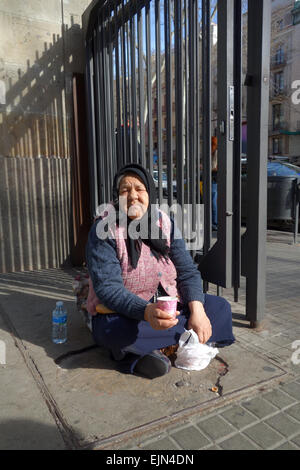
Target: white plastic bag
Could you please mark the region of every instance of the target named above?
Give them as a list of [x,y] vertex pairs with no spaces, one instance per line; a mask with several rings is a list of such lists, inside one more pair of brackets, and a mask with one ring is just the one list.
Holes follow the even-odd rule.
[[198,336],[192,329],[190,330],[186,330],[181,336],[179,342],[179,346],[177,352],[177,357],[175,361],[175,367],[187,370],[195,370],[199,371],[207,367],[210,362],[218,353],[218,349],[213,347],[206,344],[200,344]]

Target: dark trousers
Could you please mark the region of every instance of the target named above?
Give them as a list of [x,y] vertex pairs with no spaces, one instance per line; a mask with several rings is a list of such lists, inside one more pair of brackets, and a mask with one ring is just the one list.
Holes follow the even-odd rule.
[[[127,317],[121,314],[99,314],[93,317],[92,321],[93,331],[93,335],[96,343],[110,350],[114,359],[118,361],[119,369],[127,373],[132,373],[137,360],[154,350],[177,344],[181,335],[188,327],[189,312],[188,307],[181,310],[177,325],[167,330],[154,330],[149,323],[144,320],[138,321]],[[212,325],[212,335],[207,342],[215,342],[220,347],[232,344],[235,339],[232,332],[232,319],[231,306],[226,300],[221,297],[205,294],[205,301],[204,305],[205,311]]]

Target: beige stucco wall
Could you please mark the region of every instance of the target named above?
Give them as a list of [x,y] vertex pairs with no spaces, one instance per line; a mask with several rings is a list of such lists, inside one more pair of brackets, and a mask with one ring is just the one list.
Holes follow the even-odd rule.
[[[84,53],[81,17],[91,0],[1,0],[0,5],[0,157],[1,163],[0,214],[0,272],[58,266],[68,258],[70,246],[70,235],[68,225],[70,221],[71,173],[71,163],[73,154],[72,141],[72,73],[84,71]],[[59,233],[59,239],[55,241],[59,249],[53,248],[53,241]],[[58,163],[62,159],[68,160],[64,163]]]

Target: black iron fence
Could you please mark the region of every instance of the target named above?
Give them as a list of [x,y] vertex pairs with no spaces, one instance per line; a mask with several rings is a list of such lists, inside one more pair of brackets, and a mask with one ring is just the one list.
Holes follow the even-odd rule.
[[[86,36],[86,76],[88,107],[89,153],[92,212],[100,204],[110,200],[114,172],[125,162],[141,162],[157,177],[158,197],[159,204],[166,198],[170,207],[176,201],[182,208],[186,203],[192,206],[190,225],[199,230],[197,206],[203,204],[204,221],[203,244],[191,254],[197,257],[204,280],[222,287],[234,287],[237,298],[241,270],[240,199],[241,114],[243,45],[248,45],[248,73],[246,79],[248,90],[248,121],[253,120],[248,127],[248,176],[253,192],[249,197],[255,209],[251,214],[255,228],[245,236],[247,250],[253,249],[252,272],[248,264],[243,270],[250,287],[256,271],[262,275],[263,266],[259,266],[259,244],[265,244],[264,228],[261,221],[267,204],[262,182],[267,178],[263,166],[267,159],[267,114],[269,87],[270,1],[251,0],[244,15],[242,0],[218,0],[217,15],[212,22],[213,1],[208,0],[99,0],[91,11]],[[218,228],[216,241],[212,238],[211,215],[212,210],[211,143],[212,134],[218,138]],[[249,320],[259,320],[264,308],[252,305],[248,315]],[[217,93],[212,93],[212,79],[217,77]],[[243,44],[243,23],[247,28],[246,44]],[[263,306],[264,296],[260,290],[258,294]]]

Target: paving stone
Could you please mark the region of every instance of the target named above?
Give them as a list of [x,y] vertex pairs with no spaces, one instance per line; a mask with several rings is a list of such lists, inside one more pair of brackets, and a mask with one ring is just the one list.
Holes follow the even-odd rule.
[[291,441],[297,445],[298,445],[299,449],[300,447],[300,434],[296,436],[291,439]]
[[271,426],[286,437],[289,437],[294,434],[298,431],[300,432],[300,423],[296,423],[284,413],[280,413],[276,415],[264,421]]
[[300,421],[300,403],[297,404],[291,407],[286,410],[284,412],[293,417],[299,421]]
[[268,352],[276,351],[278,348],[278,346],[272,342],[268,340],[266,340],[260,339],[260,341],[254,344],[254,346]]
[[296,450],[300,448],[295,444],[292,444],[294,443],[288,441],[288,442],[285,443],[276,448],[275,450]]
[[235,405],[230,409],[226,411],[221,414],[224,418],[239,429],[240,429],[256,421],[256,418],[241,407],[237,405]]
[[197,424],[201,431],[205,431],[203,432],[208,435],[211,439],[216,440],[226,436],[227,435],[235,431],[235,428],[231,425],[227,423],[221,418],[218,416],[214,416],[210,418],[209,418],[198,423]]
[[178,450],[178,448],[168,437],[164,437],[164,438],[154,441],[145,445],[142,445],[142,450]]
[[263,395],[263,398],[274,405],[281,409],[285,407],[290,405],[295,402],[295,399],[286,394],[280,390],[276,389]]
[[256,397],[248,401],[242,402],[242,406],[253,413],[259,418],[261,418],[261,419],[274,412],[277,411],[277,408],[270,404],[265,400],[262,398]]
[[288,346],[291,342],[290,338],[285,335],[280,335],[272,337],[269,339],[271,343],[273,343],[278,346],[283,346],[288,347]]
[[295,398],[299,400],[300,398],[300,384],[296,382],[292,382],[292,383],[285,384],[281,386],[282,390],[283,390],[290,395]]
[[272,351],[272,354],[274,354],[278,357],[285,360],[290,360],[293,352],[294,351],[289,348],[285,348],[287,347],[283,348],[277,348],[277,349]]
[[282,440],[284,437],[264,423],[258,423],[244,430],[243,433],[264,449],[268,449],[270,447],[274,446]]
[[257,448],[254,444],[249,441],[246,437],[241,434],[237,434],[219,444],[222,449],[225,450],[256,450]]
[[201,448],[210,444],[210,442],[197,428],[193,426],[188,427],[180,430],[176,432],[171,435],[174,440],[178,443],[183,450],[196,450]]

